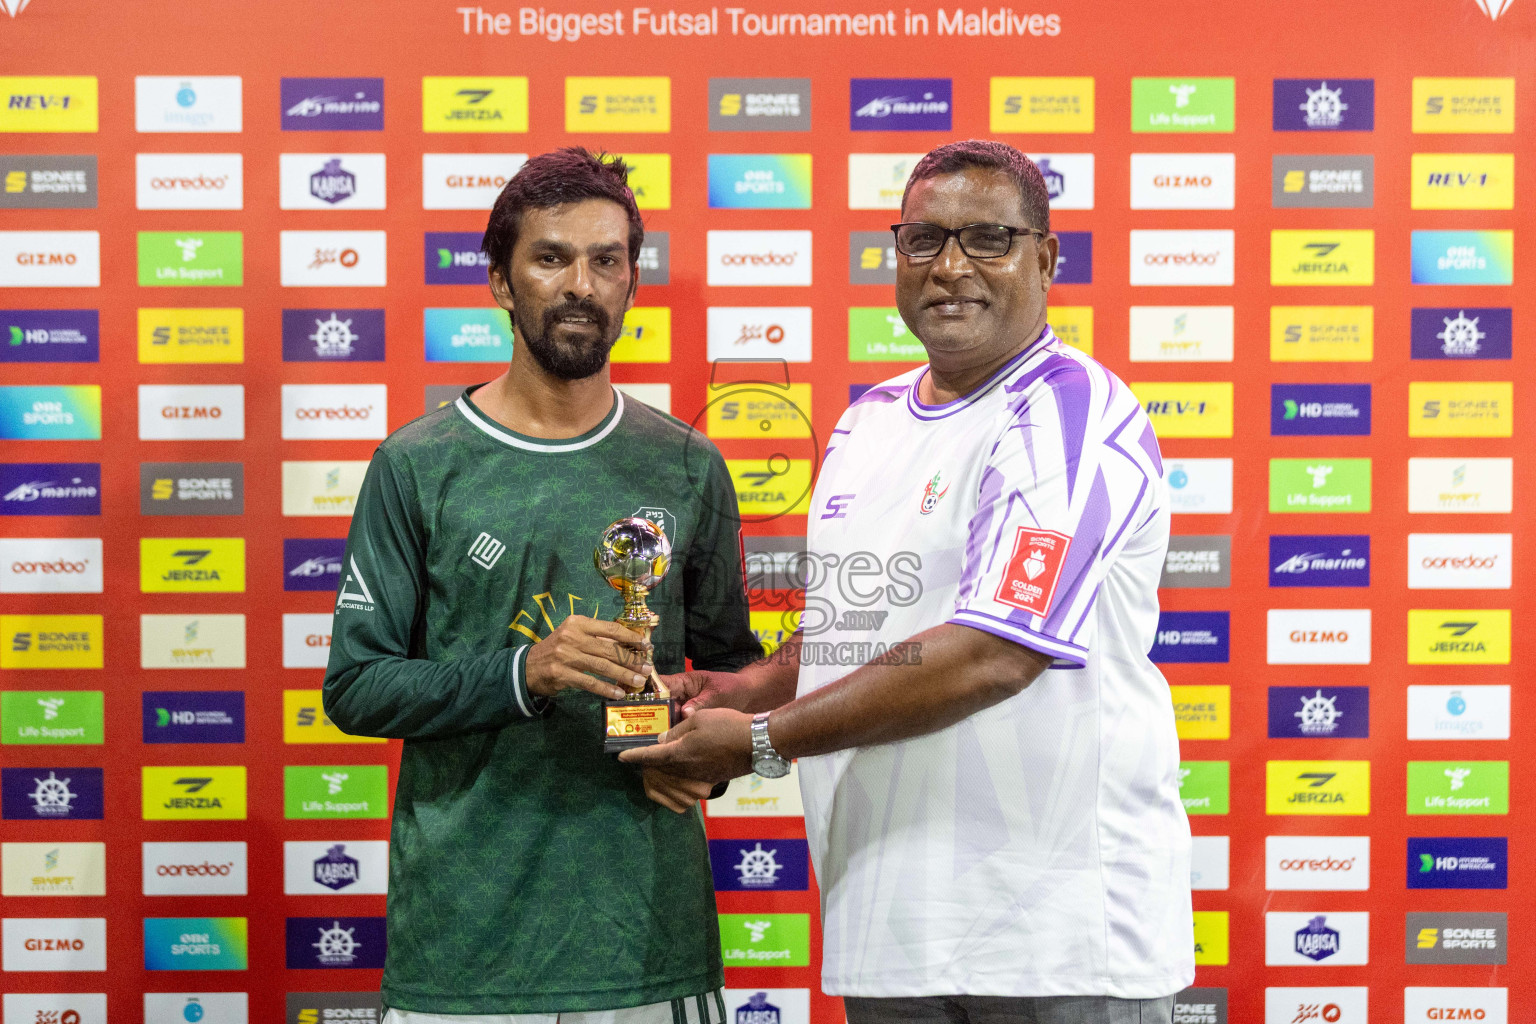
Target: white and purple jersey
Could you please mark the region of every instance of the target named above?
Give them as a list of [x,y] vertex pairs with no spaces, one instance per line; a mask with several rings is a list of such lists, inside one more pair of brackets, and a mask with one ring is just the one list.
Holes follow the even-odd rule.
[[945,995],[1158,997],[1174,993],[1194,980],[1189,824],[1180,801],[1178,743],[1169,686],[1148,657],[1158,620],[1157,588],[1169,536],[1169,498],[1154,430],[1130,390],[1103,366],[1061,342],[1049,329],[971,394],[938,407],[918,400],[922,367],[871,388],[841,416],[808,513],[810,562],[800,695],[831,683],[900,641],[947,622],[983,630],[1056,657],[1056,663],[1024,691],[947,729],[898,743],[848,750],[800,761],[807,827],[823,902],[823,984],[827,993],[871,997]]

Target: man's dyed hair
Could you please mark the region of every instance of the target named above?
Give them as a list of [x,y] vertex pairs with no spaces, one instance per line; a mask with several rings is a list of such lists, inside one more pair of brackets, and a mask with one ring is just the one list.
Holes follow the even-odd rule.
[[971,168],[981,168],[1001,171],[1014,181],[1020,191],[1022,207],[1029,223],[1021,226],[1038,228],[1049,231],[1049,189],[1037,165],[1020,151],[1006,144],[994,141],[973,139],[944,145],[929,152],[915,166],[906,184],[902,201],[903,217],[907,196],[917,182],[941,175],[961,172]]
[[493,266],[508,274],[510,257],[518,237],[523,211],[532,208],[546,208],[593,199],[606,199],[625,209],[629,224],[628,252],[632,270],[636,267],[644,237],[644,227],[633,193],[627,183],[630,170],[621,158],[604,153],[593,154],[581,147],[566,147],[530,158],[506,184],[494,204],[481,246]]

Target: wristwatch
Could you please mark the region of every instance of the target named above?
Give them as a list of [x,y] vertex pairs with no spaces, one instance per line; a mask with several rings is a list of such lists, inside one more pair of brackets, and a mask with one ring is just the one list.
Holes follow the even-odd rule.
[[752,767],[755,773],[762,777],[771,779],[784,777],[790,770],[790,762],[778,754],[770,744],[768,733],[768,711],[754,715],[751,725],[752,749]]

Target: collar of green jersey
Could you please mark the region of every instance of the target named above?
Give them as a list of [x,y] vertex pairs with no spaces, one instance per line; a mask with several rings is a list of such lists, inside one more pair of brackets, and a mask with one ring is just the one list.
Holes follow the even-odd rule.
[[549,453],[571,452],[590,447],[600,442],[615,429],[623,414],[625,396],[617,389],[612,389],[614,400],[611,410],[598,425],[576,437],[553,439],[533,437],[513,431],[492,419],[476,406],[469,395],[482,384],[467,388],[454,404],[457,411],[483,434],[504,445],[522,450]]

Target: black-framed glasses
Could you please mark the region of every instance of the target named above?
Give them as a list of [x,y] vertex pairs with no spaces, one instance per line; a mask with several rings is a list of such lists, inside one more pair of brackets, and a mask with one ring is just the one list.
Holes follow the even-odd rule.
[[929,258],[937,256],[952,236],[956,239],[963,253],[971,258],[992,259],[1004,256],[1010,251],[1013,237],[1020,234],[1044,237],[1049,233],[1039,228],[1022,228],[999,224],[971,224],[952,229],[925,222],[904,222],[891,225],[897,250],[908,257]]

